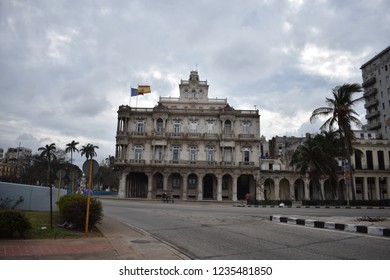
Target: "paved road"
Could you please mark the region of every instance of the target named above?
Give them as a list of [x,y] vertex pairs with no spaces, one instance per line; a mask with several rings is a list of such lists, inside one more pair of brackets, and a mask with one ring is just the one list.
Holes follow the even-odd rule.
[[343,209],[289,208],[242,208],[234,207],[230,204],[213,203],[186,203],[164,204],[159,202],[119,200],[103,200],[105,216],[114,218],[125,223],[135,226],[172,245],[193,259],[268,259],[277,260],[300,259],[329,259],[333,260],[342,259],[390,259],[390,238],[366,236],[359,234],[312,228],[269,222],[269,216],[274,214],[289,215],[322,216],[390,216],[389,209]]

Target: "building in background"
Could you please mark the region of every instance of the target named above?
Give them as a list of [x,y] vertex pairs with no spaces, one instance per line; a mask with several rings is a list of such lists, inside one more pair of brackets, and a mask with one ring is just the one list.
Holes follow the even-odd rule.
[[367,125],[365,127],[367,131],[374,131],[379,139],[390,139],[390,46],[385,49],[361,66],[363,81],[365,104]]
[[202,200],[207,199],[220,201],[224,199],[234,201],[244,199],[247,192],[254,196],[256,192],[256,185],[260,178],[259,161],[263,147],[260,144],[260,118],[258,110],[245,110],[235,109],[228,104],[227,99],[209,98],[209,86],[206,81],[201,81],[197,71],[191,71],[189,80],[181,80],[179,86],[180,94],[179,98],[167,97],[160,97],[158,105],[153,108],[136,108],[125,105],[118,108],[118,123],[116,141],[116,167],[121,173],[119,192],[120,197],[145,197],[150,198],[161,197],[164,192],[172,193],[174,197],[185,200]]
[[24,147],[19,147],[15,148],[8,148],[7,152],[5,154],[5,161],[11,164],[15,164],[16,165],[19,159],[22,159],[31,158],[32,154],[32,149]]
[[20,147],[15,148],[9,148],[5,154],[1,166],[0,177],[5,178],[3,177],[8,177],[19,178],[21,173],[23,173],[25,169],[31,165],[32,152],[32,148]]

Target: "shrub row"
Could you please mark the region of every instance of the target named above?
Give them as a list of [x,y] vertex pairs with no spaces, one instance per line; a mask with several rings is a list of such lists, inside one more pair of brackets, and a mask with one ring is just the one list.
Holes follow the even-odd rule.
[[[62,218],[64,222],[68,222],[77,228],[85,228],[86,217],[87,205],[87,196],[79,194],[70,194],[61,197],[57,204]],[[93,228],[96,224],[102,220],[103,216],[102,205],[100,201],[96,198],[91,197],[90,201],[89,216],[89,223],[88,227]]]
[[20,237],[24,237],[26,232],[30,230],[32,227],[30,222],[26,216],[24,214],[14,210],[1,210],[0,213],[0,237],[3,238],[11,238],[15,236],[17,233]]

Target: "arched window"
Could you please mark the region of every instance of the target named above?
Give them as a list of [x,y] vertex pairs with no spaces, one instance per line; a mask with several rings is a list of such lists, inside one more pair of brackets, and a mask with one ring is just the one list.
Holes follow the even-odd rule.
[[232,131],[231,122],[230,120],[226,120],[225,122],[224,131],[225,134],[230,134]]
[[164,123],[162,119],[158,119],[156,122],[156,132],[163,132],[164,130]]
[[196,189],[197,185],[197,179],[196,175],[193,174],[189,176],[188,179],[188,188],[191,189]]

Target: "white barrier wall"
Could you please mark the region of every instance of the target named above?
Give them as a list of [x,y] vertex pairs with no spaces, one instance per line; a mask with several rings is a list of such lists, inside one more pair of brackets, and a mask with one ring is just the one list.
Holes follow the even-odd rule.
[[[11,205],[14,205],[21,195],[23,197],[24,201],[17,206],[16,209],[19,210],[48,211],[50,211],[50,188],[46,187],[30,185],[15,184],[15,183],[0,182],[0,197],[3,201],[7,198],[12,199]],[[58,189],[54,187],[52,189],[52,200],[53,210],[57,209],[56,208],[56,203],[58,195]],[[60,189],[60,196],[67,195],[67,190],[65,189]]]

